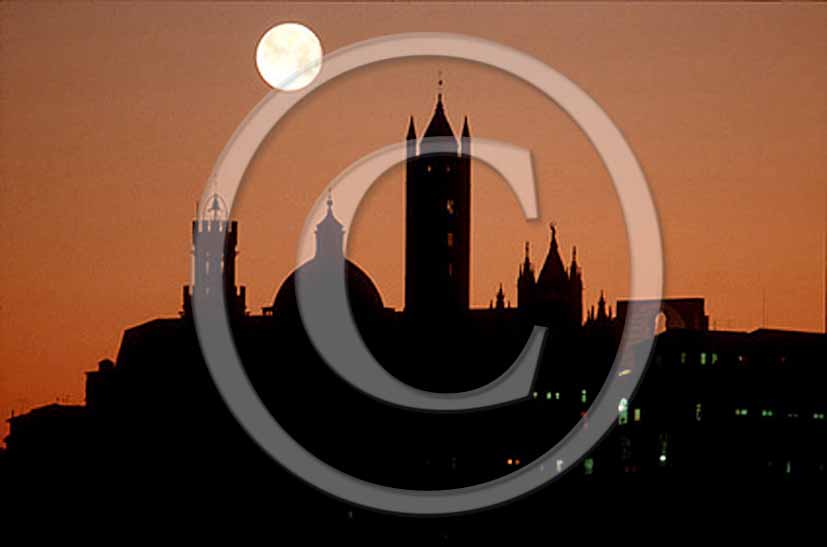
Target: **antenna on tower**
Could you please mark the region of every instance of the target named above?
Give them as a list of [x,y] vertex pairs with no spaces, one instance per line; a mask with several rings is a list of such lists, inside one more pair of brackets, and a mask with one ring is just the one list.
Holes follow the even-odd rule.
[[443,96],[444,92],[444,82],[442,73],[442,69],[438,70],[438,77],[437,86],[438,96],[441,100]]

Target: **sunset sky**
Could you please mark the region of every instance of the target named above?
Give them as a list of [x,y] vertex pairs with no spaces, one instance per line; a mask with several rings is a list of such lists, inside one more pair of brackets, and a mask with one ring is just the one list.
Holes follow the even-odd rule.
[[[666,296],[704,296],[713,325],[746,331],[761,326],[765,301],[768,327],[821,331],[824,327],[825,191],[827,184],[827,4],[525,4],[433,5],[139,3],[0,3],[0,169],[3,267],[0,282],[0,418],[57,400],[83,403],[84,374],[105,357],[115,358],[123,329],[160,316],[175,316],[180,308],[180,286],[189,281],[190,220],[216,158],[241,120],[269,90],[255,70],[255,48],[260,35],[277,23],[296,20],[315,30],[326,52],[384,34],[417,31],[458,32],[494,40],[534,55],[567,76],[595,98],[623,132],[647,174],[663,227]],[[516,277],[525,239],[531,242],[534,263],[541,263],[548,248],[548,221],[556,221],[566,263],[575,243],[584,273],[586,305],[592,305],[603,288],[612,304],[628,292],[628,251],[622,216],[609,176],[587,139],[563,112],[531,87],[496,70],[458,61],[419,59],[371,66],[337,80],[310,96],[274,129],[248,172],[235,215],[240,222],[238,269],[252,313],[271,303],[277,288],[292,268],[299,232],[310,205],[337,174],[364,154],[403,138],[412,114],[421,133],[433,112],[439,70],[445,81],[445,109],[456,131],[468,114],[473,135],[510,142],[532,150],[539,188],[541,220],[526,224],[512,194],[491,170],[476,164],[473,179],[472,303],[486,307],[502,280],[508,298],[516,303]],[[388,306],[400,307],[403,293],[403,176],[399,168],[389,173],[369,196],[353,229],[349,256],[372,276]]]

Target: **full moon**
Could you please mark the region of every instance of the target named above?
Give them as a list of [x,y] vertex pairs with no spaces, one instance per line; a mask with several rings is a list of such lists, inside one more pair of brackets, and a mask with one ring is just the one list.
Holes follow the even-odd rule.
[[276,26],[267,31],[259,41],[256,52],[256,64],[261,77],[271,86],[277,89],[288,91],[298,90],[310,84],[321,70],[322,50],[319,39],[309,28],[297,23],[284,23]]

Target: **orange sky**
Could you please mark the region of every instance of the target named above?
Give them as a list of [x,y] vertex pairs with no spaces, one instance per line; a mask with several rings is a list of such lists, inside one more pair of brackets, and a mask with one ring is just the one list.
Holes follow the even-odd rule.
[[[256,40],[273,24],[293,19],[313,28],[327,51],[377,35],[410,31],[457,31],[495,40],[537,56],[576,82],[599,102],[625,134],[647,174],[662,219],[667,296],[706,296],[708,310],[719,327],[751,329],[762,323],[762,296],[765,292],[769,327],[822,330],[827,128],[827,5],[758,4],[455,5],[80,4],[0,3],[0,211],[5,234],[0,243],[5,260],[0,279],[0,417],[57,399],[82,403],[84,375],[101,358],[115,356],[123,329],[155,317],[178,313],[181,286],[189,280],[190,216],[214,162],[235,127],[268,90],[254,69]],[[502,280],[512,300],[523,240],[532,241],[535,261],[541,261],[547,248],[547,222],[556,220],[566,261],[574,243],[584,270],[587,304],[604,288],[612,301],[627,294],[628,263],[623,221],[608,175],[584,136],[564,114],[529,87],[493,70],[462,62],[421,59],[373,66],[340,79],[310,97],[274,130],[248,173],[237,213],[240,223],[239,271],[253,312],[271,302],[278,284],[289,273],[302,220],[315,197],[337,173],[364,154],[403,137],[410,113],[421,131],[432,110],[438,69],[446,80],[446,110],[456,129],[468,113],[473,135],[513,142],[534,151],[542,221],[526,224],[505,184],[486,168],[476,167],[473,183],[472,301],[485,306]],[[402,304],[402,175],[396,169],[373,190],[353,229],[350,256],[372,275],[389,306]]]

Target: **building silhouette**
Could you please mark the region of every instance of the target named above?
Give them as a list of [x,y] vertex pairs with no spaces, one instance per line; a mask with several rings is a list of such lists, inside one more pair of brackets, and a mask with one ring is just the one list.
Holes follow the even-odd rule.
[[[250,382],[271,413],[296,441],[328,464],[368,481],[400,488],[435,489],[464,487],[499,478],[540,456],[588,414],[611,368],[630,303],[619,300],[615,316],[603,293],[584,318],[583,271],[573,247],[568,267],[560,252],[556,225],[550,227],[548,251],[538,272],[527,246],[517,269],[515,307],[502,283],[487,308],[470,308],[471,196],[470,128],[466,117],[457,141],[440,95],[423,136],[456,139],[456,154],[429,155],[418,140],[413,117],[409,121],[405,219],[405,303],[402,311],[387,307],[370,275],[348,259],[345,263],[347,290],[355,321],[370,351],[389,372],[411,385],[440,392],[474,389],[498,377],[520,352],[534,324],[547,326],[555,343],[545,347],[530,398],[480,412],[442,415],[391,407],[351,388],[326,365],[306,335],[296,301],[296,270],[281,282],[271,305],[255,314],[246,309],[245,290],[235,279],[239,227],[216,195],[193,222],[193,285],[183,286],[181,316],[154,320],[125,330],[116,360],[104,360],[86,375],[86,405],[49,405],[9,419],[10,431],[0,462],[0,477],[21,482],[77,480],[83,488],[113,500],[173,487],[191,504],[218,495],[238,500],[251,484],[276,494],[279,518],[294,525],[314,521],[314,528],[342,538],[343,531],[359,535],[406,525],[415,534],[442,533],[444,526],[473,527],[472,536],[489,539],[504,533],[506,523],[542,517],[550,500],[562,495],[570,508],[588,498],[631,489],[662,497],[664,485],[684,501],[697,498],[698,489],[762,484],[762,488],[794,488],[825,481],[825,445],[811,440],[824,438],[826,335],[783,331],[711,332],[702,299],[669,299],[649,305],[650,314],[630,328],[631,336],[660,331],[646,378],[632,400],[618,400],[617,426],[591,453],[552,487],[487,517],[467,515],[449,522],[418,524],[389,515],[379,516],[331,499],[306,486],[269,460],[240,427],[221,399],[204,365],[193,323],[192,297],[212,286],[223,289],[234,337]],[[343,226],[335,217],[334,196],[329,196],[325,216],[317,226],[315,255],[300,268],[312,282],[322,282],[331,265],[342,258]],[[226,238],[221,257],[206,252],[220,236]]]

